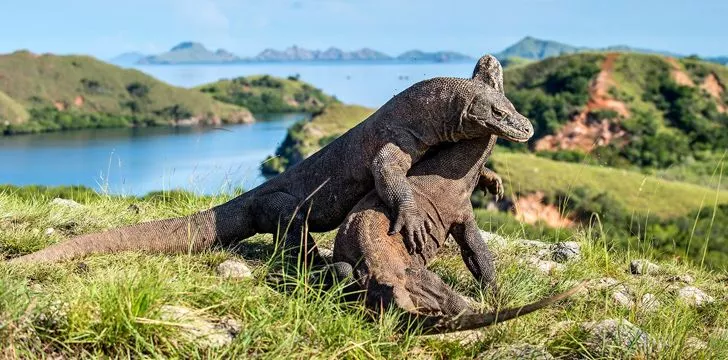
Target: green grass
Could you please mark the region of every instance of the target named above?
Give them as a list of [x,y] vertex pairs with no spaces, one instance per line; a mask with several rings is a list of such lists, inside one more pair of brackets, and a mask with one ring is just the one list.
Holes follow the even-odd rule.
[[[687,337],[698,337],[709,345],[694,358],[720,358],[728,356],[728,341],[717,338],[715,329],[728,327],[728,303],[725,296],[724,275],[670,262],[662,263],[666,275],[637,277],[625,273],[629,259],[626,254],[613,249],[608,238],[597,240],[576,233],[573,239],[582,244],[583,260],[567,265],[565,271],[547,277],[518,262],[524,257],[524,249],[513,245],[495,248],[501,296],[495,300],[482,296],[464,266],[454,245],[448,245],[432,268],[459,291],[482,302],[484,307],[520,305],[537,299],[578,280],[611,276],[627,284],[638,295],[648,292],[657,295],[663,306],[653,314],[617,307],[605,291],[592,291],[555,306],[507,323],[482,330],[478,341],[461,346],[456,338],[419,337],[415,331],[396,331],[398,315],[395,311],[372,317],[359,303],[342,304],[339,291],[321,292],[297,278],[286,292],[264,280],[275,266],[267,257],[270,251],[246,252],[247,262],[254,267],[254,278],[240,281],[226,280],[215,275],[214,267],[226,259],[239,256],[218,250],[196,255],[163,256],[128,253],[84,258],[84,267],[77,266],[78,261],[43,266],[0,266],[0,350],[4,357],[34,358],[60,356],[75,358],[115,357],[232,358],[470,358],[487,349],[518,343],[544,344],[552,354],[596,358],[583,352],[581,331],[564,321],[582,322],[614,318],[627,318],[664,345],[658,358],[682,359]],[[5,256],[28,252],[78,234],[165,217],[186,214],[224,201],[226,197],[159,196],[143,199],[95,195],[76,189],[27,189],[7,188],[0,193],[0,252]],[[180,335],[180,326],[160,320],[160,308],[165,305],[179,305],[199,310],[211,318],[233,317],[244,325],[232,343],[219,349],[207,349]],[[665,282],[666,276],[688,273],[696,277],[696,285],[718,299],[714,304],[697,310],[679,304]],[[83,209],[68,209],[48,204],[59,193],[69,194],[83,204]],[[271,236],[257,236],[243,243],[243,248],[271,248]],[[333,233],[316,235],[321,243],[329,243]],[[139,214],[126,209],[133,203],[140,208]],[[512,239],[513,234],[504,227],[499,232]],[[45,236],[44,229],[51,227],[58,231]],[[564,331],[551,334],[559,322]],[[624,349],[612,356],[624,359]]]
[[538,191],[548,194],[583,187],[609,193],[628,210],[643,214],[651,214],[663,219],[681,216],[701,207],[710,207],[716,198],[719,204],[728,203],[728,192],[720,190],[716,195],[716,189],[682,182],[667,180],[633,171],[598,166],[559,162],[529,154],[500,152],[496,152],[492,159],[497,172],[501,175],[512,193],[526,194]]

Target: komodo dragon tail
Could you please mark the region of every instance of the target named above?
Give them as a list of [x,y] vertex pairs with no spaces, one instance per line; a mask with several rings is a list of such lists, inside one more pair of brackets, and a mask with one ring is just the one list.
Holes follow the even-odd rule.
[[422,318],[423,329],[423,334],[435,334],[477,329],[499,323],[519,317],[541,309],[571,296],[583,288],[588,281],[582,281],[581,283],[564,292],[518,308],[512,308],[485,314],[477,313],[464,314],[454,318],[439,316]]
[[125,251],[138,251],[150,253],[175,253],[198,252],[211,248],[214,244],[226,245],[234,239],[241,239],[251,235],[252,229],[245,224],[249,222],[242,210],[235,206],[237,198],[214,208],[183,217],[148,222],[76,237],[33,253],[9,260],[10,263],[33,263],[62,261],[93,254],[115,253]]

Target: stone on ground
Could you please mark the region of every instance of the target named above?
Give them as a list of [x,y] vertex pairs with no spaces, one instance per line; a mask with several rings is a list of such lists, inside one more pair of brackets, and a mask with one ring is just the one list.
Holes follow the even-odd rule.
[[495,348],[487,351],[478,355],[476,359],[485,360],[527,359],[530,360],[550,360],[554,358],[543,345],[521,344],[512,345]]
[[660,273],[660,267],[654,263],[641,259],[637,259],[639,260],[634,260],[630,262],[630,272],[635,275],[654,275]]
[[235,279],[242,279],[252,277],[252,272],[245,262],[238,260],[226,260],[217,267],[217,272],[220,276],[224,278]]
[[698,288],[691,286],[686,286],[678,290],[678,300],[687,305],[698,307],[714,302],[715,300],[714,298]]
[[72,200],[60,198],[54,198],[51,202],[52,205],[62,206],[72,208],[76,208],[82,206],[82,205]]
[[562,242],[554,244],[550,247],[552,259],[557,262],[562,263],[570,261],[575,261],[581,258],[581,251],[579,243],[571,241],[567,242]]
[[581,323],[581,328],[585,333],[586,338],[584,339],[583,343],[590,356],[599,357],[621,355],[638,352],[644,354],[651,352],[651,340],[649,335],[633,324],[624,319],[608,319],[606,320]]

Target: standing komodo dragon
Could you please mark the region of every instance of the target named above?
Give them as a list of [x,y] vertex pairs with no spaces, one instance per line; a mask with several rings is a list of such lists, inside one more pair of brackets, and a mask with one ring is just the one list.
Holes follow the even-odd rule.
[[416,83],[395,96],[368,118],[311,156],[261,185],[223,204],[189,216],[149,222],[77,237],[34,253],[11,260],[11,262],[48,262],[68,259],[94,253],[109,253],[127,250],[170,253],[197,252],[218,245],[225,246],[259,233],[271,233],[294,253],[304,247],[310,250],[310,255],[317,254],[313,240],[306,230],[321,232],[335,229],[359,200],[374,188],[395,215],[391,233],[403,231],[408,242],[415,244],[424,242],[427,223],[415,204],[411,187],[406,177],[407,171],[429,148],[442,143],[477,138],[493,134],[515,141],[526,141],[533,133],[532,127],[520,118],[501,116],[514,108],[504,95],[483,83],[492,64],[500,65],[494,57],[487,55],[479,60],[472,79],[450,78],[435,78]]
[[[492,255],[480,234],[469,198],[476,186],[501,197],[504,192],[500,176],[484,166],[498,137],[492,136],[443,145],[413,166],[408,175],[415,201],[432,224],[423,247],[415,249],[413,254],[409,253],[400,234],[390,234],[390,220],[387,215],[388,209],[376,192],[371,192],[357,204],[339,229],[334,246],[334,268],[339,278],[349,272],[356,282],[356,286],[365,292],[367,307],[395,305],[423,321],[425,332],[443,332],[478,328],[530,313],[575,293],[578,287],[563,293],[520,308],[505,310],[490,314],[476,314],[463,299],[437,275],[426,268],[448,236],[452,235],[459,246],[463,260],[477,281],[495,290],[495,272]],[[498,117],[530,126],[529,121],[511,107],[503,110]],[[487,73],[498,75],[483,80],[501,93],[503,88],[499,66]]]

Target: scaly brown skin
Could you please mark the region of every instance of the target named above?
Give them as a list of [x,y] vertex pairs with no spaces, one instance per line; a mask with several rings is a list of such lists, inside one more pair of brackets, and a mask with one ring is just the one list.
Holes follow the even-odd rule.
[[480,59],[475,69],[473,79],[435,78],[417,83],[395,96],[368,118],[313,155],[259,186],[223,204],[189,216],[145,223],[77,237],[34,253],[10,260],[17,263],[61,261],[95,253],[107,253],[127,250],[172,253],[198,252],[216,245],[227,246],[258,233],[272,233],[290,250],[316,254],[315,245],[308,231],[321,232],[335,229],[359,200],[374,188],[392,213],[394,220],[390,233],[403,232],[406,238],[415,248],[424,241],[427,223],[417,208],[406,174],[428,149],[439,144],[483,137],[493,134],[516,141],[524,141],[532,135],[533,127],[521,118],[503,115],[515,111],[502,92],[486,85],[484,79],[494,76],[487,69],[496,65],[500,72],[500,65],[494,57],[487,55]]
[[[459,246],[463,260],[474,277],[483,285],[495,290],[495,271],[492,255],[481,236],[473,212],[470,197],[476,186],[499,197],[503,194],[502,181],[498,175],[484,166],[496,141],[496,135],[463,141],[453,144],[441,145],[432,155],[423,159],[413,166],[408,175],[416,202],[431,224],[424,247],[408,250],[401,234],[388,233],[391,222],[387,215],[388,207],[376,192],[371,192],[357,204],[340,228],[334,244],[334,259],[336,272],[350,272],[359,288],[365,291],[366,305],[374,308],[394,305],[418,317],[426,332],[438,332],[471,329],[507,320],[536,310],[567,296],[562,294],[522,308],[507,310],[495,314],[476,314],[457,293],[426,267],[436,254],[448,235],[452,235]],[[500,92],[503,88],[501,76],[495,74],[485,82]],[[528,121],[514,110],[504,115]],[[499,72],[501,67],[495,67],[490,71]]]

